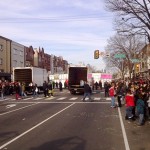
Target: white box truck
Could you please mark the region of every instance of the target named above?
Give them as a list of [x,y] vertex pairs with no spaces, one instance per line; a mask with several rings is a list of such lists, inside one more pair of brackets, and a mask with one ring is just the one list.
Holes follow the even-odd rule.
[[34,67],[14,67],[13,70],[13,82],[24,82],[25,84],[26,91],[28,92],[30,88],[29,85],[31,83],[36,83],[38,87],[40,93],[41,90],[42,92],[43,86],[43,82],[48,80],[48,73],[46,69]]

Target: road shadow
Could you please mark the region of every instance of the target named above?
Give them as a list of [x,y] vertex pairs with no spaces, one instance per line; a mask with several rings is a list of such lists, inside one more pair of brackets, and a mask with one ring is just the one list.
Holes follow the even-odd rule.
[[64,138],[48,142],[47,142],[43,144],[38,147],[34,147],[29,150],[85,150],[85,146],[86,144],[85,140],[80,138],[76,136],[72,137]]
[[19,133],[15,131],[10,131],[12,132],[0,132],[0,143],[7,141],[10,139],[13,139],[11,138],[15,137],[19,135]]

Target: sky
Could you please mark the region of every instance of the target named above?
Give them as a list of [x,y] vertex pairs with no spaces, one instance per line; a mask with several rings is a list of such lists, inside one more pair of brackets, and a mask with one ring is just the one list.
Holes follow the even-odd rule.
[[114,33],[112,25],[113,25],[113,17],[110,12],[106,11],[103,0],[7,0],[3,1],[0,1],[0,35],[28,47],[33,45],[33,48],[44,48],[44,52],[51,55],[52,54],[58,57],[62,56],[64,60],[67,60],[69,64],[77,64],[81,63],[93,65],[97,70],[105,69],[105,64],[101,57],[98,59],[94,59],[94,50],[104,51],[107,44],[107,41]]

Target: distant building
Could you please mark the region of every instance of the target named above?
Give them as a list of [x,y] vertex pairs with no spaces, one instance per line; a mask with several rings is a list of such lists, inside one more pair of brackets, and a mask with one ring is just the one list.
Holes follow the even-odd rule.
[[30,67],[34,66],[34,55],[35,53],[32,46],[28,47],[25,47],[25,65],[26,67]]
[[138,64],[139,66],[139,70],[140,76],[144,77],[145,78],[149,78],[150,76],[150,44],[148,44],[144,46],[142,50],[141,50],[139,54],[140,56],[140,63]]
[[4,37],[0,36],[0,80],[10,80],[11,78],[11,40]]
[[13,41],[11,43],[11,70],[12,72],[12,68],[15,67],[25,67],[25,46]]
[[58,57],[54,55],[51,55],[44,53],[44,48],[34,48],[31,46],[28,47],[16,42],[1,36],[0,37],[0,80],[11,80],[11,76],[13,71],[13,67],[37,67],[46,69],[48,72],[48,74],[53,74],[58,73],[58,74],[67,72],[68,62],[65,60],[63,60],[63,57]]

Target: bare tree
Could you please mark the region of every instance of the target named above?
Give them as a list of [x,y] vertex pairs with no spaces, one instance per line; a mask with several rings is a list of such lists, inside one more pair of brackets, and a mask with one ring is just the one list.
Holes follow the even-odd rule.
[[148,42],[150,42],[150,0],[105,0],[106,4],[106,7],[109,11],[114,12],[117,16],[115,22],[115,29],[121,33],[122,32],[126,32],[127,34],[128,35],[137,34],[144,35],[142,36],[147,37]]
[[[110,56],[109,58],[105,58],[105,60],[107,67],[115,67],[119,70],[120,70],[123,79],[125,74],[128,70],[131,79],[131,73],[133,73],[133,68],[134,64],[133,60],[137,59],[138,61],[138,55],[137,55],[142,47],[144,46],[143,42],[140,41],[140,37],[137,35],[128,36],[128,37],[117,35],[119,34],[116,34],[108,40],[108,44],[105,50],[110,52]],[[114,57],[118,54],[122,54],[126,57],[122,58],[120,58]]]
[[90,73],[94,72],[98,72],[96,70],[96,67],[89,64],[85,65],[87,66]]

